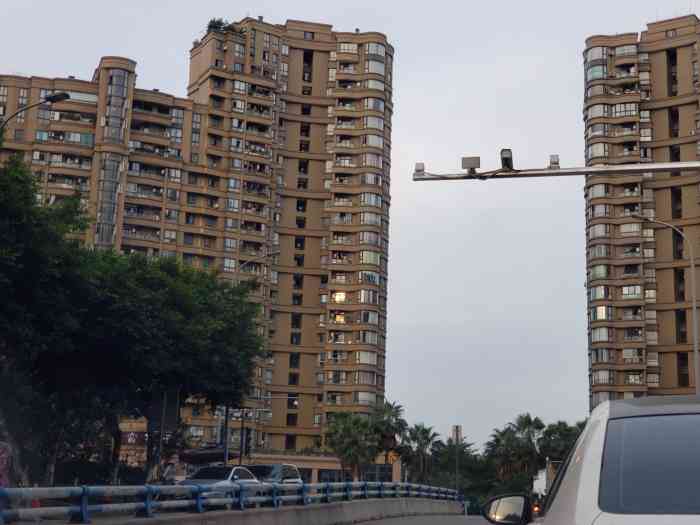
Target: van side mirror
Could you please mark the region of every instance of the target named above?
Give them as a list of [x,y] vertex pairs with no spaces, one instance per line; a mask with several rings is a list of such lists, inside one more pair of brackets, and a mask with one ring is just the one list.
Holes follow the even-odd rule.
[[495,524],[514,525],[526,525],[532,521],[532,514],[530,498],[522,494],[509,494],[493,498],[486,503],[482,509],[482,514],[485,519],[491,523]]

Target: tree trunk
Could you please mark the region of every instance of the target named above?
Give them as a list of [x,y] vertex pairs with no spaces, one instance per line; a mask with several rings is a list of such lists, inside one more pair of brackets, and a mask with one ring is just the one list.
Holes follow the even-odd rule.
[[54,485],[55,477],[56,465],[58,457],[58,452],[59,446],[57,440],[56,442],[52,443],[48,454],[44,479],[44,486],[50,487]]
[[21,456],[21,450],[8,425],[2,408],[0,406],[0,436],[4,436],[5,442],[9,451],[10,460],[9,479],[10,486],[15,485],[20,485],[26,487],[30,486],[28,473],[23,463]]
[[122,444],[122,437],[121,430],[119,426],[119,414],[114,413],[107,416],[107,421],[106,423],[112,438],[111,463],[110,481],[112,485],[118,484],[119,478],[120,460]]

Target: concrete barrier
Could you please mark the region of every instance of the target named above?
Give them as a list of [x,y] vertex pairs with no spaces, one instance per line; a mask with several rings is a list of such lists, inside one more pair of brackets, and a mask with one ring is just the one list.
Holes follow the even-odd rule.
[[276,509],[271,508],[253,509],[242,511],[215,511],[199,514],[193,513],[161,514],[149,519],[137,518],[114,518],[97,520],[100,524],[119,525],[290,525],[343,525],[369,522],[386,518],[423,515],[454,515],[463,513],[462,505],[457,502],[415,498],[399,498],[395,499],[374,499],[316,505],[283,507]]

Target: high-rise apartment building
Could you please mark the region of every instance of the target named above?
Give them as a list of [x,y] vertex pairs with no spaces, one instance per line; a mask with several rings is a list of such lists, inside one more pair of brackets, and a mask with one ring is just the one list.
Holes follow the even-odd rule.
[[[267,341],[267,357],[260,362],[245,416],[246,440],[255,451],[297,451],[319,449],[326,421],[340,410],[367,414],[384,393],[393,49],[383,34],[372,32],[336,32],[328,25],[290,20],[282,26],[247,17],[237,23],[212,27],[191,48],[187,99],[136,87],[136,62],[122,57],[102,57],[91,81],[0,75],[0,118],[53,92],[69,92],[71,100],[32,109],[9,123],[0,155],[23,154],[40,186],[40,199],[49,205],[78,191],[95,222],[84,238],[89,246],[181,259],[184,264],[219,272],[222,279],[258,279],[261,285],[251,296],[264,306],[260,329]],[[192,404],[181,411],[192,438],[208,444],[220,440],[218,420]],[[230,421],[232,448],[236,453],[239,423]],[[140,422],[126,426],[136,444]]]
[[[693,376],[690,275],[688,253],[681,236],[664,226],[645,221],[641,217],[668,222],[680,228],[697,250],[700,233],[700,174],[670,171],[662,174],[631,176],[589,176],[586,181],[587,267],[591,408],[604,400],[656,395],[691,394],[696,380]],[[584,114],[587,164],[592,166],[606,164],[689,161],[697,159],[698,149],[700,68],[699,64],[700,20],[694,15],[649,24],[645,32],[589,37],[584,54],[585,80]]]

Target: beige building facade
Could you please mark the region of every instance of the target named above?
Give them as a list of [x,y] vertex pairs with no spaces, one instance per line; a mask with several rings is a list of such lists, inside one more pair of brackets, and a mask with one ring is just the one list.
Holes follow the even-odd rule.
[[[298,454],[320,450],[325,425],[336,412],[368,413],[383,398],[385,379],[385,348],[390,182],[393,49],[383,34],[372,32],[337,32],[329,25],[289,20],[283,26],[249,18],[211,30],[192,46],[186,99],[136,87],[137,64],[128,58],[103,56],[91,80],[0,75],[0,118],[53,92],[69,92],[71,100],[30,109],[8,124],[0,159],[18,153],[29,163],[41,189],[38,198],[48,206],[78,191],[94,223],[84,238],[88,246],[161,257],[175,257],[187,265],[218,273],[222,279],[257,279],[260,284],[251,297],[262,305],[260,331],[266,341],[266,357],[260,361],[242,425],[252,452]],[[220,441],[222,414],[213,416],[191,402],[182,408],[182,420],[189,426],[191,439],[201,446]],[[229,424],[232,449],[235,455],[240,434],[240,410],[234,410]],[[144,422],[124,422],[132,444],[139,442]]]
[[[672,172],[634,176],[589,176],[586,181],[587,269],[591,408],[605,400],[659,395],[690,394],[694,392],[692,341],[690,269],[687,247],[680,236],[668,228],[640,218],[661,220],[679,227],[691,242],[696,255],[700,257],[700,175],[695,172]],[[700,22],[695,15],[650,23],[645,32],[606,36],[598,35],[587,38],[584,56],[585,80],[584,115],[587,165],[656,162],[696,161],[699,149],[698,134],[700,127],[698,109],[700,78],[699,60]]]

